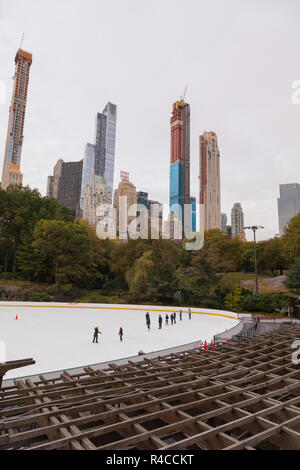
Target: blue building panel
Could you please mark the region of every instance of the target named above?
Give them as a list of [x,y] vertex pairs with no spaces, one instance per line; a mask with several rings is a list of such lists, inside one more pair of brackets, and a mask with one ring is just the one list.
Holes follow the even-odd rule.
[[183,168],[180,162],[175,162],[177,163],[172,164],[170,168],[170,200],[175,197],[181,197],[182,199],[183,185]]
[[192,198],[190,199],[191,209],[191,226],[193,234],[195,231],[196,233],[196,198]]

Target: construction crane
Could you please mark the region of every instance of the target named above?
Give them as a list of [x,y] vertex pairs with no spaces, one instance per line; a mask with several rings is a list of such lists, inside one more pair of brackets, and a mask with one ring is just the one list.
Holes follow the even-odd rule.
[[184,93],[181,97],[181,101],[183,101],[184,103],[185,99],[187,93],[188,85],[186,85],[184,92]]
[[21,40],[20,49],[22,49],[23,45],[24,38],[24,34],[23,32]]

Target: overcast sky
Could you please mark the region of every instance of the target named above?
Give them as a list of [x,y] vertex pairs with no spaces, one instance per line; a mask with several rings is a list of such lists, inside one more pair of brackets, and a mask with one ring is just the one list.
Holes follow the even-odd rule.
[[45,195],[47,179],[59,157],[67,161],[81,160],[86,142],[94,143],[95,115],[110,101],[118,105],[115,187],[119,181],[120,170],[129,171],[131,180],[139,190],[148,191],[151,198],[168,204],[169,188],[170,134],[170,119],[172,103],[179,99],[188,83],[187,101],[191,107],[191,195],[199,196],[199,136],[204,130],[217,132],[221,157],[221,184],[222,210],[229,217],[234,202],[241,202],[245,213],[245,223],[266,226],[259,239],[268,238],[278,232],[277,200],[280,183],[300,182],[300,105],[292,104],[292,83],[300,78],[300,0],[72,0],[0,0],[0,79],[6,86],[6,101],[0,105],[0,170],[2,168],[14,69],[14,57],[25,32],[23,48],[33,53],[21,166],[25,184],[36,187]]

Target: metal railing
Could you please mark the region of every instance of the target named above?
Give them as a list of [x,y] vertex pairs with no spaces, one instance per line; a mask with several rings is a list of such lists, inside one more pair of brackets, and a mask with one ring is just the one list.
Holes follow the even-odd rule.
[[253,318],[252,320],[252,324],[251,324],[243,329],[240,334],[239,334],[232,336],[231,341],[242,341],[246,339],[250,338],[254,336],[257,330],[259,322],[259,319],[257,318]]

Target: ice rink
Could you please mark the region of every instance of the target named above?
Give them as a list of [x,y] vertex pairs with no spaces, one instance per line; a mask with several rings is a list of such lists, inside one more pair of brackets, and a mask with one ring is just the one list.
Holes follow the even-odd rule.
[[[180,323],[179,314],[180,309],[172,307],[163,307],[87,304],[74,304],[18,303],[0,302],[0,341],[4,342],[5,348],[5,358],[1,357],[0,362],[28,358],[32,358],[36,361],[35,365],[13,371],[6,375],[5,379],[63,370],[136,356],[141,349],[146,353],[158,351],[202,340],[210,342],[215,334],[228,330],[238,324],[237,314],[228,312],[192,308],[192,320],[188,318],[187,310],[183,309],[183,319]],[[173,311],[177,312],[177,324],[166,326],[165,321],[166,312],[170,315]],[[92,344],[94,329],[97,325],[102,333],[99,338],[99,344]],[[145,319],[147,311],[151,314],[151,330],[147,331]],[[159,331],[158,324],[159,312],[163,318],[163,328]],[[124,331],[123,341],[121,344],[118,334],[120,326]]]

